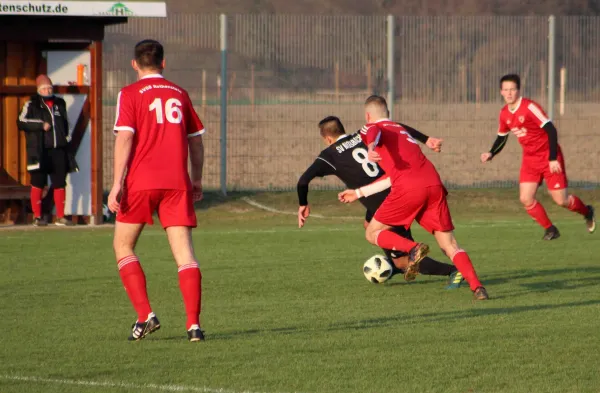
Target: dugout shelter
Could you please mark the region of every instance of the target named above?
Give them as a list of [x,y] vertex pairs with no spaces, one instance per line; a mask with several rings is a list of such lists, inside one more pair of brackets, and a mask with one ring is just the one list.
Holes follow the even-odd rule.
[[0,224],[23,224],[32,221],[32,215],[25,212],[29,210],[29,174],[26,167],[26,147],[24,133],[18,129],[17,121],[21,108],[31,95],[36,94],[35,78],[40,74],[47,74],[54,83],[54,93],[66,100],[71,139],[70,148],[76,155],[79,171],[68,175],[66,191],[65,214],[78,223],[97,224],[102,223],[103,210],[102,137],[102,44],[106,26],[128,22],[131,17],[166,17],[166,2],[153,0],[137,1],[25,1],[1,0],[0,5]]

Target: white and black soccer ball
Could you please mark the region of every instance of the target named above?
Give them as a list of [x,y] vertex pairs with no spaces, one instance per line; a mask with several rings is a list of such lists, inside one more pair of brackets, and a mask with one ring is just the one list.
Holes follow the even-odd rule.
[[393,268],[391,264],[385,256],[381,255],[374,255],[365,262],[363,266],[363,272],[367,280],[373,283],[378,284],[382,283],[386,281],[390,278],[392,274]]

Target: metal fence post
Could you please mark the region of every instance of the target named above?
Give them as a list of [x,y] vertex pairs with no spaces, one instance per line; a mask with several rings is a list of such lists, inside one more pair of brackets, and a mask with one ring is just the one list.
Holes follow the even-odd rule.
[[389,110],[389,118],[393,120],[394,96],[394,88],[395,84],[394,73],[395,68],[394,53],[394,34],[395,30],[394,21],[394,15],[388,15],[387,18],[387,78],[388,82],[387,91],[387,102]]
[[220,98],[220,185],[222,194],[227,196],[227,113],[227,18],[225,14],[220,14],[220,31],[221,53],[221,75]]
[[549,16],[548,32],[548,87],[548,116],[552,121],[554,117],[554,111],[555,101],[554,97],[555,93],[555,72],[556,60],[555,49],[556,27],[556,19],[554,15]]

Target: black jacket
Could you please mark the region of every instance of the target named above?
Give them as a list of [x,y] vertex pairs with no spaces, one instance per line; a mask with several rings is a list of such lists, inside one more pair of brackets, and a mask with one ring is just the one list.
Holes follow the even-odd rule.
[[[66,103],[62,98],[53,96],[53,107],[49,108],[40,95],[34,95],[25,103],[17,120],[17,124],[20,130],[24,131],[26,136],[27,168],[30,171],[40,169],[40,165],[43,165],[42,157],[45,149],[58,148],[63,148],[69,151],[68,146],[69,127],[67,116]],[[69,152],[69,163],[68,172],[73,172],[78,170],[73,154]],[[43,123],[49,123],[51,126],[50,130],[44,132]]]

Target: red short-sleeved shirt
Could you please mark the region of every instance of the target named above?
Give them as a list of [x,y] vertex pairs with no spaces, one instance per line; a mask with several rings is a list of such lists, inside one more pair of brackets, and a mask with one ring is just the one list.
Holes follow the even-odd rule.
[[383,119],[375,123],[365,125],[361,131],[361,138],[367,146],[371,143],[376,142],[375,151],[379,153],[381,157],[380,166],[391,179],[393,188],[410,189],[442,185],[440,177],[434,166],[423,153],[419,145],[402,126],[387,119]]
[[502,108],[499,117],[499,124],[498,135],[506,135],[512,132],[517,138],[522,147],[525,158],[529,160],[538,158],[547,163],[549,156],[549,148],[548,135],[542,127],[551,121],[539,104],[532,100],[521,97],[516,109],[511,111],[507,104]]
[[188,138],[198,136],[204,133],[204,126],[196,113],[186,90],[157,74],[153,74],[123,88],[118,94],[114,132],[134,132],[133,146],[128,163],[124,189],[131,191],[166,189],[191,190],[191,183],[188,172]]

